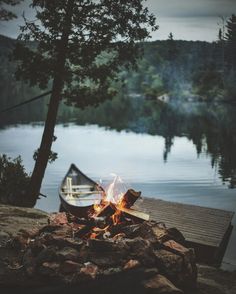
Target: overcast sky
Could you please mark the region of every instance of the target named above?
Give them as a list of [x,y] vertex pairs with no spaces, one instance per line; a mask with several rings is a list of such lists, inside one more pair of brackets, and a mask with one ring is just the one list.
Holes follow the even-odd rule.
[[[147,0],[147,5],[150,11],[156,15],[159,28],[152,36],[152,40],[167,39],[168,34],[172,32],[175,39],[192,40],[199,40],[212,41],[216,40],[219,28],[218,24],[220,20],[219,16],[229,17],[232,13],[236,14],[236,0]],[[13,21],[0,23],[0,33],[11,37],[16,38],[19,33],[19,25],[22,24],[22,16],[23,10],[28,18],[32,17],[33,13],[28,7],[29,0],[25,0],[24,3],[14,9],[20,17],[18,19]]]

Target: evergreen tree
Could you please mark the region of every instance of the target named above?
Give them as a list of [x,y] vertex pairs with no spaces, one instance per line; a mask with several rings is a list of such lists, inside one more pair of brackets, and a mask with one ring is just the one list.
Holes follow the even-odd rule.
[[168,36],[168,40],[173,41],[173,33],[171,31]]
[[175,60],[178,54],[178,53],[175,40],[174,39],[173,34],[171,31],[169,35],[168,34],[167,45],[167,58],[170,62],[171,61]]
[[33,0],[32,7],[36,9],[36,21],[26,21],[19,39],[27,42],[31,40],[37,44],[37,51],[19,43],[15,51],[15,58],[20,61],[17,76],[27,81],[32,85],[39,85],[42,89],[47,87],[50,80],[52,81],[52,91],[42,141],[38,152],[27,195],[26,194],[27,205],[32,206],[37,200],[47,164],[50,155],[59,104],[63,98],[67,103],[83,108],[88,105],[96,105],[112,96],[113,92],[110,87],[110,81],[115,78],[116,74],[120,67],[135,64],[139,51],[138,41],[149,37],[148,27],[153,30],[157,29],[154,16],[143,5],[144,0]]
[[[220,22],[217,24],[220,26],[218,34],[217,46],[216,44],[218,51],[217,49],[218,57],[220,61],[219,65],[219,69],[222,74],[223,89],[225,85],[225,28],[226,18],[223,16],[220,17]],[[217,65],[217,60],[216,63]]]
[[222,34],[222,30],[220,27],[218,34],[218,40],[220,43],[223,39]]
[[226,60],[229,68],[236,69],[236,17],[233,13],[232,16],[227,20],[226,27],[225,40],[226,38]]

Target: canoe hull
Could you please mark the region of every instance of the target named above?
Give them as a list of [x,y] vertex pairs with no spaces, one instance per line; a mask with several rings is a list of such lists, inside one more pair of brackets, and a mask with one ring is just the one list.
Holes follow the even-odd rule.
[[61,203],[61,204],[65,210],[66,211],[77,217],[86,218],[87,218],[90,210],[92,210],[92,205],[87,206],[83,206],[77,207],[79,206],[74,206],[69,203],[59,194],[60,199]]
[[[95,201],[91,200],[91,202],[89,196],[86,196],[86,193],[80,197],[72,199],[69,200],[67,196],[66,198],[64,191],[63,193],[63,188],[65,185],[67,177],[71,177],[73,186],[74,185],[86,185],[91,187],[92,191],[94,191],[96,196],[101,198],[102,196],[105,192],[103,188],[98,184],[84,174],[73,164],[72,163],[62,182],[59,189],[59,195],[61,203],[61,204],[66,211],[77,217],[86,218],[88,217],[89,212],[91,212]],[[97,204],[99,202],[97,201],[96,201]]]

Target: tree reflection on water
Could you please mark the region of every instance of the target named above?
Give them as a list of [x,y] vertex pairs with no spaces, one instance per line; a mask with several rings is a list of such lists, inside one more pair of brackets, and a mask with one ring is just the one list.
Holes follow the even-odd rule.
[[162,114],[163,119],[160,122],[160,126],[164,125],[160,134],[165,137],[166,145],[163,158],[167,160],[167,156],[170,151],[174,141],[174,136],[184,136],[193,142],[196,147],[197,154],[206,153],[211,157],[211,161],[212,167],[217,169],[220,177],[224,183],[228,183],[229,188],[235,188],[236,184],[236,118],[235,113],[236,107],[223,105],[222,104],[214,105],[201,104],[199,105],[195,105],[193,110],[189,112],[184,109],[169,106],[165,108]]
[[[192,141],[196,148],[197,155],[203,154],[207,154],[211,159],[212,168],[215,168],[218,172],[222,182],[227,184],[229,188],[236,188],[236,182],[236,106],[232,105],[216,103],[215,104],[182,102],[177,103],[163,104],[161,102],[146,100],[141,97],[132,98],[125,95],[121,95],[112,100],[106,101],[103,104],[96,108],[89,107],[83,110],[74,109],[62,107],[59,116],[59,121],[64,122],[73,121],[80,125],[87,124],[96,124],[100,126],[104,126],[118,131],[125,130],[137,133],[147,133],[153,135],[159,135],[165,137],[165,146],[163,152],[163,160],[168,162],[168,156],[175,141],[174,137],[185,137]],[[10,121],[5,121],[5,124],[20,122],[28,123],[34,121],[34,113],[31,108],[30,113],[22,112],[19,120],[15,111],[14,120],[12,116]],[[42,112],[42,121],[44,116]]]
[[176,136],[181,137],[186,137],[193,142],[196,148],[197,155],[204,153],[211,157],[211,161],[212,167],[217,169],[220,177],[224,183],[228,183],[229,188],[236,188],[236,115],[236,106],[223,104],[189,103],[182,103],[161,104],[156,101],[148,101],[140,98],[131,100],[123,98],[117,104],[113,102],[109,101],[96,109],[88,109],[80,112],[78,116],[77,123],[81,124],[86,123],[92,123],[118,130],[127,130],[139,133],[146,133],[154,135],[162,135],[165,139],[165,146],[163,152],[163,160],[167,161]]

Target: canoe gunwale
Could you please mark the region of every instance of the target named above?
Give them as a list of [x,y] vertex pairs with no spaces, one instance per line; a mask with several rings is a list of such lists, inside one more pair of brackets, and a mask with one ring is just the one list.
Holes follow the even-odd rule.
[[66,200],[64,193],[62,190],[62,188],[66,180],[66,179],[72,170],[74,170],[78,175],[78,177],[82,177],[92,184],[90,185],[94,187],[94,191],[96,192],[98,191],[102,193],[105,193],[104,189],[97,183],[87,176],[82,172],[78,169],[76,165],[72,163],[69,168],[61,183],[59,187],[59,191],[58,192],[61,202],[62,205],[66,210],[75,215],[82,216],[80,215],[86,216],[86,212],[94,205],[80,206],[71,204],[70,202]]

